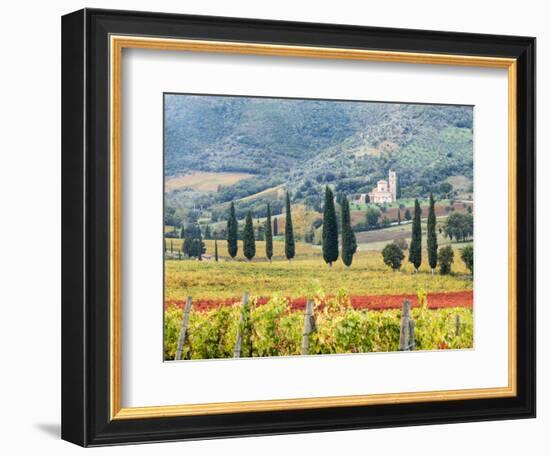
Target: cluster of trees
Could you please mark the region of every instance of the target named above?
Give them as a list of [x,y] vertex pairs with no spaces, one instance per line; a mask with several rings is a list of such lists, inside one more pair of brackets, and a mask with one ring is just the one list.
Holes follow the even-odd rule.
[[[435,203],[433,195],[430,195],[430,203],[427,224],[427,244],[428,262],[433,275],[438,264],[441,274],[450,274],[454,258],[454,252],[451,246],[446,246],[438,249],[436,226]],[[412,236],[409,249],[409,262],[413,264],[417,273],[422,261],[422,242],[421,209],[418,200],[415,200],[412,228]],[[394,270],[399,270],[405,257],[402,247],[395,242],[385,246],[382,253],[384,263],[389,266]],[[473,247],[467,246],[461,250],[461,257],[469,270],[473,275]],[[466,219],[471,218],[471,214],[452,214],[462,219]]]
[[[238,253],[238,240],[242,240],[244,248],[243,255],[250,260],[256,256],[256,239],[266,240],[266,257],[270,262],[273,255],[273,236],[277,236],[279,231],[279,225],[276,217],[272,219],[272,212],[271,205],[267,204],[265,212],[267,217],[265,223],[258,227],[254,227],[251,211],[246,212],[244,230],[239,230],[237,213],[234,203],[231,202],[226,228],[219,231],[212,231],[210,225],[206,225],[203,233],[199,224],[195,223],[186,227],[182,224],[180,230],[175,229],[165,234],[165,238],[179,238],[183,240],[181,252],[188,257],[202,259],[202,255],[207,252],[203,239],[214,239],[215,243],[214,252],[215,261],[219,261],[217,239],[227,238],[228,253],[233,259]],[[290,238],[287,243],[289,254],[293,258],[294,241]],[[290,203],[287,195],[287,211],[289,211]],[[288,228],[292,233],[292,227]],[[173,253],[173,246],[170,251]]]
[[[384,214],[388,208],[383,206],[379,208],[371,207],[367,208],[364,221],[357,223],[354,227],[354,231],[368,231],[377,229],[388,228],[391,224],[391,220]],[[402,215],[403,206],[398,209],[396,220],[397,224],[400,225],[403,220],[409,221],[413,218],[410,211],[407,207]]]
[[182,224],[180,235],[181,239],[183,239],[181,250],[183,254],[191,258],[196,258],[202,261],[202,255],[206,252],[206,248],[204,243],[202,239],[202,235],[200,225],[197,224],[189,226],[186,230]]
[[[173,238],[182,238],[181,250],[178,252],[181,260],[181,254],[183,254],[190,258],[196,258],[202,261],[202,256],[206,251],[206,249],[201,230],[200,225],[196,224],[188,225],[186,230],[183,224],[179,231],[175,229],[170,232],[165,234],[165,238],[171,238],[169,251],[174,254]],[[165,253],[168,250],[165,239],[164,244]]]
[[458,241],[465,241],[473,236],[473,216],[470,212],[465,214],[459,213],[452,213],[447,219],[443,229],[445,236],[450,238],[451,242],[454,238]]

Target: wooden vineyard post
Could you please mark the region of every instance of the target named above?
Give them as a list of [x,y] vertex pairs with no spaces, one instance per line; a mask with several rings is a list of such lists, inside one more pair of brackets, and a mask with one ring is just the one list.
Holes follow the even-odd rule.
[[455,320],[455,336],[457,336],[457,338],[460,334],[460,328],[461,324],[460,321],[460,317],[457,313]]
[[414,350],[415,348],[415,325],[414,321],[411,316],[409,323],[409,350]]
[[241,305],[241,311],[238,330],[237,331],[237,337],[234,349],[234,358],[240,358],[241,354],[242,339],[243,335],[241,330],[244,322],[244,314],[247,310],[249,298],[249,292],[244,292]]
[[306,305],[304,317],[304,323],[302,339],[301,355],[308,355],[310,346],[309,343],[309,334],[315,330],[315,323],[313,310],[314,304],[314,300],[307,300]]
[[404,351],[409,349],[409,339],[410,329],[411,311],[410,313],[411,304],[408,299],[403,302],[400,328],[399,351]]
[[188,296],[184,310],[183,320],[182,321],[182,325],[179,337],[178,342],[176,353],[175,360],[181,360],[181,358],[185,341],[190,312],[192,304],[192,300],[191,296]]

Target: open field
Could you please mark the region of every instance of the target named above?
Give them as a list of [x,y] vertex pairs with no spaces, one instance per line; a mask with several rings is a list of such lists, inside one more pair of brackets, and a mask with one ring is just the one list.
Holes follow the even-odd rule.
[[[395,240],[404,239],[409,245],[411,240],[411,222],[404,222],[400,225],[394,225],[387,228],[380,229],[355,233],[360,252],[361,251],[368,250],[377,251],[381,251],[386,244]],[[441,233],[437,232],[438,247],[451,244],[455,248],[459,249],[472,243],[471,241],[456,243],[451,243],[450,239],[446,237]],[[422,245],[426,248],[427,231],[426,224],[422,222]],[[437,226],[441,226],[447,217],[437,217]]]
[[169,192],[170,191],[181,188],[189,188],[200,191],[207,192],[213,192],[217,191],[219,185],[230,186],[244,179],[252,177],[254,175],[247,173],[213,172],[194,172],[182,175],[166,179],[165,184],[165,191]]
[[237,200],[236,199],[235,203],[253,200],[261,198],[270,201],[268,200],[278,199],[281,195],[280,191],[284,191],[285,186],[283,184],[277,186],[266,189],[262,191],[245,197]]
[[[347,271],[340,260],[330,268],[323,260],[319,248],[305,243],[297,243],[297,257],[289,263],[283,259],[284,242],[274,242],[275,260],[271,264],[263,258],[263,243],[258,241],[256,245],[258,259],[251,262],[244,260],[228,260],[225,241],[218,241],[219,254],[223,261],[165,260],[165,300],[183,300],[189,295],[196,299],[222,299],[240,297],[245,290],[256,296],[270,296],[276,293],[286,297],[295,298],[321,293],[328,295],[336,295],[342,288],[352,296],[414,294],[421,288],[428,292],[456,291],[471,290],[474,282],[456,251],[452,275],[432,275],[428,268],[426,251],[423,255],[423,263],[418,274],[413,273],[413,266],[405,260],[401,271],[393,272],[383,262],[380,252],[370,251],[360,251],[355,254],[353,264]],[[213,253],[213,241],[206,241],[207,253]],[[238,250],[242,256],[242,244]]]
[[[468,207],[473,207],[473,203],[469,201],[455,201],[452,205],[447,201],[440,201],[435,204],[436,217],[441,218],[449,215],[453,212],[464,213],[468,211]],[[354,224],[364,220],[366,208],[370,206],[374,208],[377,205],[361,205],[353,203],[352,220]],[[391,221],[397,220],[399,207],[394,203],[388,206],[385,211],[381,213],[380,218],[386,217]],[[408,208],[412,216],[414,209],[414,200],[401,202],[399,204],[405,204],[403,209],[400,209],[401,213],[401,219],[405,221],[405,212]],[[429,206],[426,201],[420,201],[422,213],[421,217],[423,220],[427,218],[429,210]]]

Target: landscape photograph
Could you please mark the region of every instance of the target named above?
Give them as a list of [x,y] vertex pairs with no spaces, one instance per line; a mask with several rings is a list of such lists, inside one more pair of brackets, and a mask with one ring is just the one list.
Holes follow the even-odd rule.
[[164,288],[164,361],[176,361],[304,355],[338,355],[358,353],[474,349],[473,273],[474,253],[473,106],[165,93],[164,98],[164,218],[163,222]]

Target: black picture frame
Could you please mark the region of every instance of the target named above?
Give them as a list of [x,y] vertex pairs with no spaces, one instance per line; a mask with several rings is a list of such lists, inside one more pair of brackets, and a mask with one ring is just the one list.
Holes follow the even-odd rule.
[[[62,438],[82,446],[325,431],[524,418],[535,417],[535,141],[535,38],[488,35],[245,19],[90,9],[85,9],[64,16],[62,20]],[[109,279],[109,38],[113,34],[197,39],[426,53],[517,58],[517,221],[517,381],[517,395],[513,397],[326,408],[119,420],[110,420]]]

